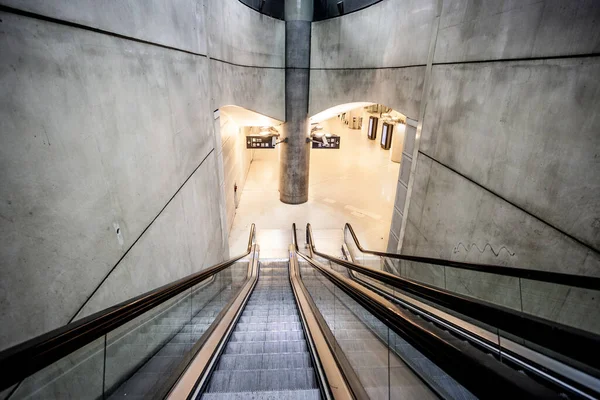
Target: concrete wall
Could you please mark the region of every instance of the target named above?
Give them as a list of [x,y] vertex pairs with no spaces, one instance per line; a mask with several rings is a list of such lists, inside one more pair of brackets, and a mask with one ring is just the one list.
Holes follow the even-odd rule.
[[[254,151],[246,148],[245,136],[250,128],[238,126],[232,118],[222,113],[220,119],[220,129],[222,141],[222,154],[224,167],[223,180],[223,185],[225,196],[227,232],[231,230],[233,223],[238,202],[243,191],[246,179]],[[237,192],[234,191],[234,186],[237,186]]]
[[[403,157],[388,249],[408,254],[600,276],[600,112],[600,63],[597,56],[600,45],[600,4],[588,1],[472,1],[468,0],[412,1],[386,0],[350,15],[313,24],[310,113],[341,103],[361,100],[383,103],[415,120],[414,136],[408,135]],[[540,293],[532,289],[522,297],[538,299],[520,307],[552,319],[598,331],[597,320],[597,296],[562,289]],[[502,295],[490,278],[461,276],[447,287],[494,301]],[[401,271],[433,283],[438,272],[406,267]],[[513,299],[504,299],[503,304],[517,308]]]
[[0,350],[126,299],[216,263],[227,256],[227,230],[224,216],[225,198],[219,184],[218,171],[222,162],[220,137],[215,137],[213,111],[225,104],[239,104],[269,116],[283,117],[283,45],[283,23],[256,13],[236,0],[212,1],[137,1],[79,2],[75,8],[69,1],[1,0],[0,5],[12,7],[0,12],[0,324]]
[[[597,51],[600,44],[600,28],[592,26],[600,14],[599,5],[584,1],[564,3],[548,1],[534,3],[484,2],[478,5],[467,1],[444,1],[440,21],[424,115],[414,184],[424,190],[414,190],[410,203],[402,252],[422,255],[426,246],[428,255],[593,275],[600,275],[600,223],[600,182],[598,152],[600,148],[600,84],[598,80],[600,65],[598,58],[585,56]],[[439,208],[423,206],[439,195],[444,199]],[[457,187],[467,187],[472,195],[451,201],[454,195],[465,196]],[[460,243],[469,249],[474,242],[481,249],[490,244],[484,252],[465,250]],[[504,209],[502,217],[489,211],[498,207]],[[423,233],[431,223],[436,227],[435,232]],[[458,227],[458,219],[470,222]],[[509,250],[497,253],[503,246]]]
[[313,115],[326,109],[339,104],[361,101],[380,103],[392,108],[411,118],[417,119],[423,88],[423,81],[427,59],[430,33],[432,29],[436,2],[432,0],[385,0],[363,10],[341,17],[313,23],[311,42],[311,69],[309,114]]
[[[412,192],[406,205],[400,243],[402,253],[596,276],[600,275],[600,161],[598,154],[600,150],[600,62],[597,55],[600,44],[600,29],[594,22],[600,17],[600,5],[593,2],[494,2],[444,1],[437,34],[428,90],[424,97],[422,128],[416,166],[411,176]],[[600,333],[597,293],[563,288],[541,288],[531,284],[522,285],[523,295],[517,289],[506,295],[504,285],[493,285],[494,277],[483,277],[468,273],[452,273],[446,285],[454,290]],[[429,280],[430,272],[407,268],[407,275]]]

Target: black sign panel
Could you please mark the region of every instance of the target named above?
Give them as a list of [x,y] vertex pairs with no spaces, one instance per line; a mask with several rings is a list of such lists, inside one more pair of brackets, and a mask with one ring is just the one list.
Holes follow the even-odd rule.
[[388,150],[390,150],[393,131],[393,124],[383,123],[382,128],[381,144],[381,148]]
[[312,148],[315,149],[339,149],[340,147],[340,136],[334,135],[328,136],[330,137],[325,136],[326,141],[327,139],[328,146],[325,146],[321,141],[321,139],[313,139],[312,144]]
[[373,116],[369,116],[368,131],[368,138],[372,140],[376,140],[378,122],[378,118]]
[[270,149],[275,148],[276,137],[274,136],[250,135],[246,137],[246,145],[247,149]]

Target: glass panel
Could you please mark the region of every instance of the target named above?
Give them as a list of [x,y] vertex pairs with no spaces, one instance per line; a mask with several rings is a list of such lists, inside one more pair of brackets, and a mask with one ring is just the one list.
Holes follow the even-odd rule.
[[[375,261],[374,257],[361,252],[356,245],[347,227],[344,231],[344,239],[351,256],[356,264],[384,270],[409,279],[498,305],[597,334],[600,334],[600,307],[598,307],[600,295],[599,291],[502,275],[418,262],[378,257],[379,262]],[[377,281],[358,274],[360,278],[372,283]],[[467,319],[471,322],[483,326],[483,324]],[[396,289],[396,293],[404,294]]]
[[105,391],[110,397],[133,396],[146,397],[162,388],[177,367],[190,361],[194,354],[193,347],[212,324],[223,309],[237,294],[247,277],[248,260],[241,260],[230,267],[216,274],[181,294],[171,299],[107,335],[108,339],[106,366],[107,370]]
[[441,398],[450,399],[476,399],[476,397],[406,341],[390,329],[390,352],[391,366],[390,375],[391,387],[390,398],[394,399],[407,398],[415,399],[432,398],[432,394],[428,388],[424,386],[421,380],[416,377],[419,376],[428,383],[429,387],[439,394]]
[[179,368],[189,361],[196,350],[194,346],[229,302],[234,298],[247,280],[249,260],[244,259],[148,311],[21,382],[11,398],[20,399],[91,399],[124,397],[145,398],[158,392]]
[[10,399],[93,399],[102,398],[103,389],[104,367],[105,337],[103,336],[73,353],[29,377],[23,381]]
[[471,394],[409,344],[393,332],[383,323],[306,262],[301,261],[299,265],[303,282],[336,339],[337,345],[345,355],[371,399],[419,398],[418,399],[438,398],[431,390],[432,387],[445,398],[465,399],[474,398]]
[[522,310],[526,313],[597,334],[600,334],[600,294],[597,290],[579,288],[524,279],[520,279],[522,299]]
[[187,290],[111,332],[107,336],[106,372],[105,389],[107,394],[114,397],[129,396],[146,396],[152,393],[153,384],[160,384],[162,378],[181,358],[191,347],[188,328],[191,318],[191,303],[190,290]]

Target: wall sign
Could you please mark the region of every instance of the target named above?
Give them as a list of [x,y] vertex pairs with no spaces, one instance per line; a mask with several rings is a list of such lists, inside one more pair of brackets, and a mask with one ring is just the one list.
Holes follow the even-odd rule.
[[327,146],[319,140],[316,140],[316,139],[312,141],[312,148],[315,149],[339,149],[340,147],[340,136],[336,135],[332,135],[328,136],[324,136],[325,140],[326,140],[328,145]]
[[271,149],[275,148],[276,140],[276,136],[254,135],[246,136],[246,149]]

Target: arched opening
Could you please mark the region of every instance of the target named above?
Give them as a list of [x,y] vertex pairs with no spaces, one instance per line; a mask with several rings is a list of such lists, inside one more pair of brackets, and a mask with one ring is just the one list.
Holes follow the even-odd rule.
[[[338,105],[314,115],[310,119],[312,129],[318,126],[320,133],[340,136],[340,149],[312,147],[310,160],[309,201],[299,205],[290,205],[280,202],[278,181],[280,164],[279,153],[284,144],[278,145],[273,149],[247,149],[243,141],[244,137],[267,127],[280,131],[282,122],[242,108],[229,106],[220,108],[219,129],[222,142],[223,180],[226,202],[227,225],[232,254],[239,248],[244,248],[249,225],[254,222],[262,235],[270,231],[278,231],[280,236],[288,238],[291,224],[295,222],[300,227],[310,222],[316,231],[329,232],[335,236],[348,221],[364,235],[364,242],[370,249],[387,250],[393,216],[400,166],[400,154],[402,150],[405,116],[389,107],[371,102],[359,102]],[[372,117],[378,119],[372,139],[368,139],[368,123]],[[384,133],[384,125],[387,125],[388,146],[382,146],[381,138]],[[261,253],[269,250],[261,246]]]
[[[217,156],[219,164],[218,176],[224,199],[224,206],[222,210],[222,214],[225,232],[231,232],[237,209],[240,203],[242,194],[245,188],[250,167],[253,162],[260,162],[268,151],[264,150],[247,149],[245,138],[249,135],[258,134],[266,129],[277,132],[283,122],[278,120],[242,107],[231,105],[225,105],[215,112],[215,129]],[[274,175],[272,179],[276,184],[278,176]],[[267,182],[272,178],[266,177]]]
[[[336,219],[338,228],[348,221],[361,233],[366,245],[370,248],[383,251],[387,250],[391,224],[394,216],[394,209],[404,142],[406,116],[384,105],[371,102],[358,102],[338,105],[318,113],[310,118],[312,129],[340,137],[340,150],[312,150],[310,162],[310,187],[309,196],[317,203],[326,204]],[[315,228],[320,226],[322,222],[316,222]]]

